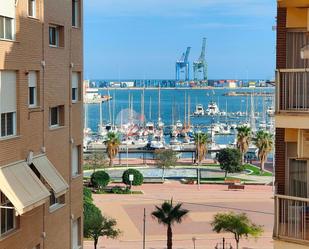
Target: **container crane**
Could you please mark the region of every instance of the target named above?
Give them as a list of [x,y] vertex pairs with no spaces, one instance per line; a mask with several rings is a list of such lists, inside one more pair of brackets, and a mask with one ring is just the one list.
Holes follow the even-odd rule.
[[203,38],[203,41],[201,54],[198,60],[193,63],[194,79],[194,80],[198,80],[199,73],[202,73],[203,75],[203,80],[206,81],[208,80],[208,78],[207,74],[208,68],[206,60],[206,38]]
[[189,62],[188,60],[191,48],[192,47],[187,47],[186,53],[183,53],[181,57],[176,63],[176,81],[179,81],[180,79],[180,74],[184,72],[185,74],[185,81],[189,81],[189,77],[190,67]]

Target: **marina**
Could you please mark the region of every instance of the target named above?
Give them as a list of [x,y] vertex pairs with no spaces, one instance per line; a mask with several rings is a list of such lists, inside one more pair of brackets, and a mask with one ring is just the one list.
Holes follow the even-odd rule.
[[[220,149],[228,147],[235,147],[236,141],[236,128],[242,125],[250,127],[255,132],[261,129],[274,132],[274,122],[273,118],[274,112],[274,92],[273,88],[261,89],[243,89],[243,94],[230,96],[231,90],[227,89],[208,89],[197,91],[185,89],[171,90],[159,88],[153,90],[133,90],[101,89],[97,92],[102,96],[110,96],[109,102],[85,103],[85,125],[84,152],[106,151],[105,143],[108,132],[115,132],[119,134],[121,141],[119,157],[125,157],[120,154],[126,154],[126,157],[147,158],[153,158],[153,154],[156,149],[170,149],[179,152],[179,157],[186,158],[193,158],[195,151],[194,133],[202,132],[208,133],[211,141],[208,146],[209,153],[208,157],[214,158]],[[250,157],[256,158],[257,149],[251,146],[249,151]]]

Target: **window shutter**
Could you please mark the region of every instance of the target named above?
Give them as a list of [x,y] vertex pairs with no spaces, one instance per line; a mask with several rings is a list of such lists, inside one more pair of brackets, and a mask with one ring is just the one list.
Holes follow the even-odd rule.
[[0,113],[16,112],[16,72],[14,71],[0,71]]
[[34,71],[30,71],[28,75],[28,81],[29,87],[36,87],[37,85],[37,73]]
[[15,19],[15,0],[0,0],[0,16],[10,17],[11,18]]
[[72,150],[72,176],[74,176],[78,174],[79,172],[78,173],[79,160],[78,147],[76,146],[74,146]]
[[72,75],[72,88],[78,88],[79,82],[79,73],[77,72],[73,72]]
[[79,248],[78,241],[78,220],[74,221],[73,220],[72,229],[72,249],[76,249]]

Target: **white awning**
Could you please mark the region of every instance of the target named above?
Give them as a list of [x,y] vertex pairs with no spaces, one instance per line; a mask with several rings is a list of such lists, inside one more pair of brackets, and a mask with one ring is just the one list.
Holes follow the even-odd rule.
[[10,201],[13,205],[19,215],[21,215],[45,203],[50,194],[48,190],[25,162],[17,162],[19,163],[11,164],[6,166],[0,167],[0,189],[3,193]]
[[69,187],[65,180],[44,154],[43,156],[39,156],[34,158],[33,160],[33,164],[42,176],[46,182],[47,182],[54,192],[56,197],[58,197],[66,193]]

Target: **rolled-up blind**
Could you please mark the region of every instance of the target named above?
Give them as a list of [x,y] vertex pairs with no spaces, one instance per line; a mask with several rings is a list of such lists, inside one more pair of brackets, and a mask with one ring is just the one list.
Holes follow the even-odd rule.
[[29,87],[36,87],[37,85],[37,72],[35,71],[30,71],[28,77],[28,81]]
[[0,112],[3,113],[16,112],[16,72],[14,71],[0,71]]
[[0,16],[10,17],[11,18],[15,18],[15,0],[0,0]]
[[78,88],[79,82],[79,73],[77,72],[73,72],[72,75],[72,88]]

